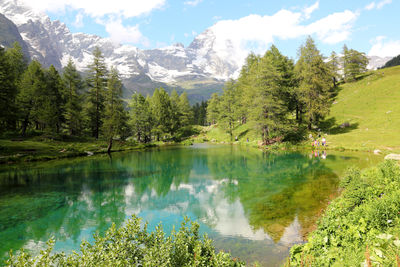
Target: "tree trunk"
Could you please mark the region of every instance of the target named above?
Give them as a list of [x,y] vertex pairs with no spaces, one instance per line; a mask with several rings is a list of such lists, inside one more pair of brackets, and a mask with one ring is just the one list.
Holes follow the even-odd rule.
[[113,138],[111,137],[109,140],[109,142],[107,152],[109,155],[111,153],[112,145]]

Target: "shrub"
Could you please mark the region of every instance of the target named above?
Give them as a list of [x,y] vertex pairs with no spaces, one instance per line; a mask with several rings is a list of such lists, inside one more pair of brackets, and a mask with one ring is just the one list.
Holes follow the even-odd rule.
[[349,170],[346,176],[342,179],[343,194],[332,202],[324,215],[317,224],[317,230],[310,235],[308,243],[292,247],[290,255],[291,266],[302,265],[308,259],[309,266],[371,266],[397,266],[400,262],[400,186],[400,167],[395,161],[386,161],[376,167],[361,172],[356,169]]
[[147,223],[141,228],[141,218],[133,216],[124,227],[117,229],[114,224],[107,231],[103,237],[98,235],[93,236],[95,237],[94,245],[84,241],[81,245],[80,253],[74,252],[68,256],[64,252],[58,253],[51,253],[55,243],[54,239],[50,239],[47,243],[48,247],[40,252],[38,256],[33,257],[24,250],[19,251],[16,256],[10,251],[10,257],[6,263],[9,266],[244,266],[244,263],[231,258],[230,254],[222,252],[216,253],[211,240],[205,235],[202,240],[199,235],[199,224],[191,221],[186,218],[182,224],[180,230],[177,232],[173,230],[170,236],[166,236],[161,225],[158,226],[154,232],[149,233],[147,230]]

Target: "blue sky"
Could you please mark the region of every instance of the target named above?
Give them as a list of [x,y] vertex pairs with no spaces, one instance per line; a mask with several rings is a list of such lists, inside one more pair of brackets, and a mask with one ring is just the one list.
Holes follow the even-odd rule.
[[298,1],[288,0],[275,1],[257,0],[246,1],[234,0],[187,0],[183,1],[167,0],[111,0],[104,1],[96,0],[30,0],[31,5],[46,12],[52,19],[57,19],[67,24],[72,32],[84,32],[110,38],[119,43],[130,44],[143,49],[163,47],[178,42],[188,46],[196,36],[212,26],[221,40],[233,40],[234,45],[240,46],[243,53],[252,50],[260,53],[273,43],[286,55],[295,58],[299,46],[309,34],[315,39],[320,50],[327,56],[332,50],[339,52],[344,44],[371,55],[394,56],[400,53],[400,15],[400,1],[396,0],[357,1],[343,0]]

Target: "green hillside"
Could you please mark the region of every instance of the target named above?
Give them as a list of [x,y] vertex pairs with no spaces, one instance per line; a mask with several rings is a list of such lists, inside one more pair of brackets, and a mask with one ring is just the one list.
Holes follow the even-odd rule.
[[[331,125],[330,129],[327,129],[328,135],[328,144],[332,147],[342,147],[352,149],[372,150],[376,149],[395,150],[400,151],[400,66],[396,67],[374,71],[359,81],[342,85],[338,96],[332,107],[330,115],[327,120]],[[337,127],[346,122],[350,123],[350,127],[344,128]]]

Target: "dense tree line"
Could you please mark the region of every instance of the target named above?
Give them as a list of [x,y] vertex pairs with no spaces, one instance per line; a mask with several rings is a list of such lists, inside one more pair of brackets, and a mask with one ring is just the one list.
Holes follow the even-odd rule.
[[140,94],[134,94],[130,102],[130,125],[132,125],[132,132],[139,142],[149,142],[153,138],[158,141],[169,139],[173,139],[177,140],[191,132],[191,127],[194,116],[193,111],[189,103],[186,92],[179,95],[176,90],[172,91],[171,96],[162,88],[160,88],[155,90],[152,96],[145,97]]
[[19,132],[23,136],[32,131],[38,131],[49,135],[88,136],[107,140],[111,149],[113,139],[117,136],[124,139],[134,134],[139,142],[148,142],[154,139],[159,140],[169,138],[176,138],[176,135],[183,135],[185,131],[190,131],[188,126],[192,124],[194,120],[193,110],[189,103],[186,93],[180,95],[174,90],[170,97],[164,89],[156,89],[152,97],[145,98],[141,95],[135,94],[128,105],[123,102],[122,95],[123,84],[116,69],[107,67],[101,51],[97,47],[93,52],[93,60],[88,66],[83,78],[76,68],[71,58],[61,74],[52,66],[45,70],[37,60],[33,60],[28,64],[22,53],[21,47],[16,43],[13,48],[8,49],[0,48],[0,134],[8,131]]
[[400,65],[400,55],[399,55],[386,62],[385,65],[381,68],[386,68]]
[[312,38],[309,37],[299,49],[297,63],[283,55],[273,44],[263,56],[250,54],[241,70],[238,80],[226,82],[222,95],[213,94],[208,102],[207,113],[207,121],[212,124],[216,123],[228,132],[233,140],[233,130],[239,124],[249,123],[259,132],[265,144],[276,142],[290,136],[299,137],[306,129],[311,130],[318,127],[320,122],[325,118],[329,111],[339,81],[353,80],[360,74],[365,71],[368,61],[363,53],[345,48],[344,55],[341,59],[334,52],[327,61],[317,48]]

